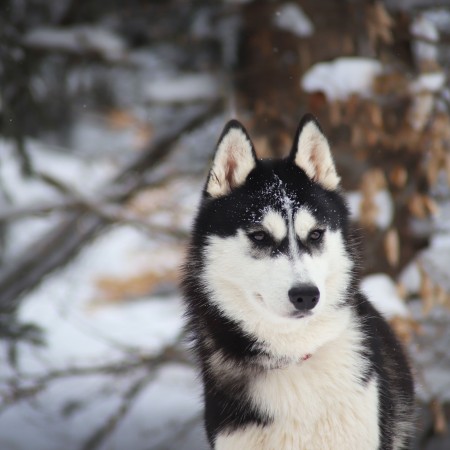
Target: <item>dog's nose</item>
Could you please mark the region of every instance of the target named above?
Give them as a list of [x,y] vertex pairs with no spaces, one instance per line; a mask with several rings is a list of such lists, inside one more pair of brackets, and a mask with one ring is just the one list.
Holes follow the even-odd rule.
[[307,311],[312,309],[316,306],[318,302],[320,297],[320,293],[317,287],[313,285],[301,284],[303,285],[297,285],[291,288],[288,293],[289,298],[291,302],[297,310],[302,311]]

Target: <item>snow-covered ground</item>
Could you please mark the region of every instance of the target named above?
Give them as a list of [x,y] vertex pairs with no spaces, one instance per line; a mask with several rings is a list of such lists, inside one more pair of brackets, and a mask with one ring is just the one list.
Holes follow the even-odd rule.
[[[201,449],[205,444],[201,421],[200,386],[189,360],[189,354],[182,339],[182,306],[176,287],[178,273],[183,257],[183,247],[178,240],[170,236],[155,239],[150,236],[152,226],[171,227],[187,232],[199,198],[201,183],[191,178],[178,178],[166,186],[147,190],[138,195],[129,207],[141,213],[143,222],[150,228],[116,224],[84,248],[72,262],[47,278],[23,299],[17,316],[20,322],[37,324],[44,332],[44,345],[36,346],[20,342],[17,347],[17,361],[12,367],[4,340],[0,342],[0,448],[6,450],[34,448],[38,450],[87,448],[103,428],[117,420],[117,424],[97,448],[114,449],[141,449],[158,448]],[[52,156],[52,151],[33,144],[34,166],[59,179],[81,194],[94,197],[114,171],[105,160],[92,161],[86,166],[76,157]],[[3,212],[59,201],[63,195],[37,179],[27,182],[22,176],[7,142],[2,142],[2,178],[10,189],[8,208],[4,202]],[[39,218],[18,220],[8,231],[11,247],[7,252],[12,258],[58,222],[58,217],[44,216]],[[152,367],[153,361],[175,346],[180,349],[182,359]]]
[[[155,240],[144,230],[125,224],[111,227],[90,244],[66,267],[47,278],[24,298],[18,316],[20,321],[33,323],[45,330],[44,346],[18,345],[16,366],[9,365],[7,347],[1,342],[0,361],[2,369],[0,377],[0,448],[8,450],[32,448],[38,450],[60,449],[63,442],[66,449],[88,448],[98,438],[101,449],[206,449],[202,425],[201,386],[182,340],[182,305],[176,287],[178,270],[183,258],[183,246],[172,236]],[[450,362],[443,356],[448,340],[440,340],[443,346],[429,345],[439,333],[445,333],[450,314],[447,310],[435,310],[424,320],[419,300],[408,305],[401,299],[394,281],[384,274],[374,274],[362,280],[361,288],[388,319],[399,318],[421,322],[423,334],[411,343],[412,356],[418,367],[418,395],[425,401],[436,395],[443,399],[450,399],[450,384],[447,373]],[[202,180],[181,176],[163,187],[150,189],[139,194],[129,207],[141,212],[148,225],[176,227],[187,232],[198,202]],[[44,188],[38,180],[30,184],[22,183],[18,169],[3,151],[2,175],[15,190],[14,204],[20,206],[58,200],[59,193]],[[44,165],[49,153],[36,146],[35,165],[55,174],[66,173],[65,182],[80,191],[87,188],[78,177],[88,169],[80,162],[78,166],[69,158],[56,158]],[[91,192],[97,192],[113,172],[103,160],[99,160],[96,167],[89,164]],[[430,247],[419,256],[428,260],[450,242],[447,228],[439,221],[439,246],[433,239]],[[389,226],[392,215],[392,203],[382,194],[379,200],[379,227]],[[153,367],[151,361],[173,347],[180,349],[181,359]],[[418,291],[417,273],[410,267],[401,278],[407,292],[414,294]],[[181,140],[175,160],[181,161],[186,148],[199,140],[198,132]],[[15,240],[26,228],[27,221],[19,221],[8,233]],[[41,230],[30,222],[29,235],[19,247],[36,238]],[[355,192],[348,196],[356,220],[360,199]],[[217,124],[210,124],[199,134],[210,135]],[[57,219],[49,217],[47,226]]]

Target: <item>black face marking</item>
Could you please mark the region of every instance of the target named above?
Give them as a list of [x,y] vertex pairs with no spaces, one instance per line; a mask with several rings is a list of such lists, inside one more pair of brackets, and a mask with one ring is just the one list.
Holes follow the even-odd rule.
[[194,228],[194,244],[203,244],[208,235],[215,234],[224,237],[236,235],[239,229],[257,231],[255,227],[259,226],[259,230],[263,230],[261,223],[268,210],[276,211],[288,222],[288,213],[293,217],[300,208],[306,207],[316,219],[316,223],[326,225],[326,229],[335,230],[341,227],[346,235],[348,227],[348,211],[344,201],[339,192],[326,190],[316,183],[312,182],[301,169],[289,160],[266,160],[258,162],[243,185],[235,189],[227,196],[216,198],[212,198],[205,192],[202,204]]
[[[257,161],[256,166],[250,173],[243,185],[232,190],[228,195],[212,199],[205,190],[200,210],[193,228],[193,245],[200,247],[207,245],[207,237],[213,234],[221,237],[236,236],[239,230],[243,230],[249,240],[250,254],[253,258],[258,259],[270,257],[275,258],[283,255],[291,257],[292,250],[289,245],[288,238],[278,241],[264,227],[262,223],[269,210],[281,215],[287,227],[300,209],[305,208],[313,215],[318,226],[317,230],[334,229],[340,228],[343,232],[346,241],[348,225],[348,211],[342,196],[336,191],[329,191],[310,180],[302,170],[289,159],[283,160],[269,160]],[[307,238],[302,241],[297,235],[297,253],[306,252],[310,254],[320,251],[323,246],[323,235],[314,241],[315,233],[312,239]],[[267,234],[263,238],[262,231]]]
[[[312,244],[307,241],[306,242],[302,241],[299,237],[297,237],[296,242],[297,247],[296,250],[298,254],[305,253],[309,254],[310,255],[312,254],[313,246]],[[320,246],[316,246],[314,247],[318,247]]]

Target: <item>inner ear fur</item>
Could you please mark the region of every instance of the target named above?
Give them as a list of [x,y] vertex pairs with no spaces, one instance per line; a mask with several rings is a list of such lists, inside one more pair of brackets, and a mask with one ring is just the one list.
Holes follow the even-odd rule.
[[227,194],[244,183],[247,177],[256,165],[256,156],[253,145],[247,132],[241,123],[236,120],[231,120],[226,125],[219,140],[213,162],[206,185],[206,192],[213,197],[219,197]]
[[306,114],[302,119],[297,130],[293,146],[290,157],[295,163],[299,167],[305,172],[310,179],[318,183],[326,189],[330,190],[334,190],[338,187],[340,180],[333,159],[328,141],[322,131],[317,119],[311,114]]

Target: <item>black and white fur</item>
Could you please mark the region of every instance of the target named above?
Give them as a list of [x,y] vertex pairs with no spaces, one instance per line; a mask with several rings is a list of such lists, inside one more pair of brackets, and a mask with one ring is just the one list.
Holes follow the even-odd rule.
[[[352,240],[349,231],[348,209],[339,190],[339,181],[328,143],[314,117],[307,114],[300,123],[290,156],[281,160],[258,160],[249,136],[241,124],[234,120],[227,124],[220,139],[195,223],[184,272],[183,288],[187,311],[187,323],[199,362],[204,386],[205,422],[209,442],[214,449],[278,450],[283,449],[396,450],[409,448],[413,410],[413,383],[409,367],[401,346],[385,320],[359,291],[353,276]],[[303,303],[302,292],[316,292],[309,298]],[[291,294],[300,291],[300,297]]]

